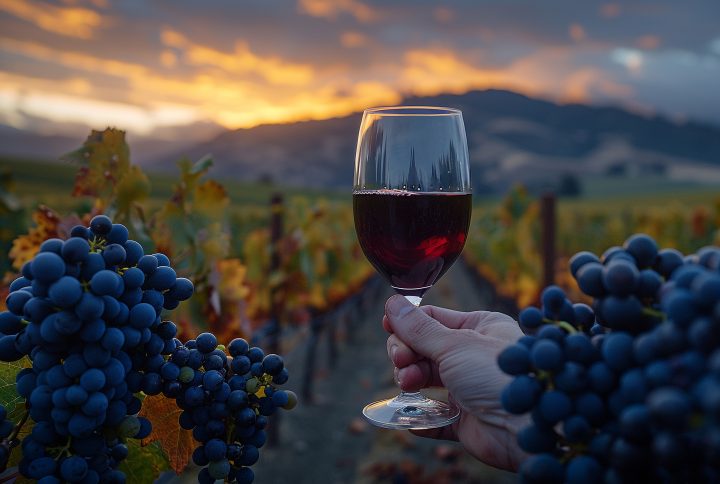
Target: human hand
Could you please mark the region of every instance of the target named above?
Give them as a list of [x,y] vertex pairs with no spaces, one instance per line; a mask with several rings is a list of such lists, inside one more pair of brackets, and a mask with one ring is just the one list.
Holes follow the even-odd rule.
[[500,394],[511,379],[497,367],[497,356],[507,346],[517,341],[522,334],[517,322],[503,313],[481,311],[466,313],[431,306],[415,307],[402,296],[396,295],[387,300],[383,322],[385,329],[392,333],[387,340],[387,351],[396,368],[396,378],[402,390],[413,392],[431,386],[447,387],[450,399],[460,408],[460,419],[451,425],[443,428],[412,431],[419,436],[460,441],[469,453],[485,463],[508,470],[516,470],[525,456],[516,443],[516,432],[527,423],[527,417],[511,415],[504,411],[500,403]]

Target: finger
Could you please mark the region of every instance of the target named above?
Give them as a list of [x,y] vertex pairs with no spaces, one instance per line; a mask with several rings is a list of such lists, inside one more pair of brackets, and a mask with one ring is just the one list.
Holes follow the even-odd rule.
[[433,318],[452,329],[473,329],[485,334],[484,329],[498,325],[507,325],[513,327],[518,326],[515,320],[503,313],[487,311],[462,312],[435,306],[423,306],[419,308]]
[[437,367],[433,365],[426,359],[422,359],[403,368],[399,369],[396,374],[396,380],[403,391],[414,392],[432,386],[442,386],[437,370]]
[[[431,387],[444,387],[443,381],[440,378],[440,373],[437,365],[426,358],[422,358],[414,363],[412,363],[405,367],[398,369],[399,378],[395,378],[398,383],[403,383],[402,389],[406,391],[416,391]],[[406,389],[404,385],[409,386]]]
[[399,368],[403,368],[417,361],[422,357],[414,351],[398,338],[396,334],[391,334],[387,340],[386,346],[388,354],[395,367]]
[[391,333],[392,333],[392,330],[388,319],[386,315],[383,316],[382,325],[386,332]]
[[468,313],[455,311],[444,308],[432,306],[424,306],[419,308],[434,319],[438,320],[442,324],[453,329],[471,329],[481,334],[490,335],[497,338],[509,341],[516,341],[522,334],[519,325],[514,319],[503,313],[487,311],[477,311]]
[[459,329],[472,324],[472,320],[471,316],[475,313],[462,312],[430,305],[426,305],[418,308],[434,319],[438,320],[442,324],[447,327],[453,329]]
[[434,361],[445,351],[453,347],[458,335],[453,331],[410,303],[407,299],[399,295],[394,295],[386,301],[385,312],[393,332],[402,341],[416,352]]

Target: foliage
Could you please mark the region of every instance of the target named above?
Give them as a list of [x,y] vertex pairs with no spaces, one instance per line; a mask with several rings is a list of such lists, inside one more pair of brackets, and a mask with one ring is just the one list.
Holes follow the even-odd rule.
[[[149,444],[141,443],[134,439],[129,439],[127,442],[130,458],[124,460],[119,468],[127,477],[128,482],[137,483],[147,483],[154,482],[157,478],[159,474],[168,469],[170,465],[166,453],[167,451],[158,443],[153,443]],[[175,426],[178,427],[176,422]]]
[[[608,247],[636,232],[647,233],[661,245],[675,247],[688,254],[704,246],[720,243],[720,197],[703,203],[676,201],[659,206],[640,206],[630,203],[620,209],[600,203],[588,204],[566,204],[559,202],[557,207],[556,260],[555,281],[575,299],[585,300],[567,269],[569,256],[581,250],[595,251],[599,256]],[[497,208],[476,208],[463,257],[485,278],[491,281],[502,295],[516,299],[519,308],[536,302],[541,288],[542,271],[541,230],[538,201],[532,198],[523,187],[519,186],[512,189]]]
[[[124,132],[116,129],[92,132],[81,147],[62,158],[78,166],[73,187],[67,189],[78,202],[79,213],[60,213],[42,204],[31,213],[32,224],[23,231],[26,211],[5,185],[0,184],[0,214],[15,214],[15,225],[0,224],[0,241],[12,242],[8,257],[15,272],[33,258],[43,241],[52,238],[67,239],[74,224],[87,224],[93,216],[103,212],[129,228],[131,238],[140,241],[148,254],[157,251],[170,256],[179,275],[191,277],[197,293],[193,300],[175,310],[171,317],[178,324],[179,336],[187,340],[208,327],[221,341],[229,341],[235,337],[249,337],[271,317],[278,317],[282,322],[300,324],[307,321],[307,312],[328,310],[358,290],[372,272],[362,256],[352,230],[352,213],[347,203],[312,203],[300,197],[276,209],[282,212],[285,227],[279,238],[271,243],[269,227],[270,206],[243,206],[241,213],[232,213],[230,196],[223,185],[210,177],[213,159],[205,157],[194,163],[187,159],[179,161],[179,177],[165,203],[152,202],[150,180],[139,166],[132,164]],[[191,433],[180,428],[176,419],[180,411],[171,399],[146,396],[141,413],[154,423],[154,433],[129,450],[135,455],[124,463],[122,468],[131,482],[151,482],[161,471],[171,468],[179,473],[188,462],[194,445]],[[23,402],[14,394],[15,376],[25,363],[0,365],[0,403],[7,404],[10,417],[18,422],[25,412]],[[6,273],[0,286],[0,295],[7,294],[7,285],[17,274]],[[271,269],[273,249],[279,257],[279,264]],[[17,451],[10,462],[17,465]]]
[[475,210],[464,256],[481,274],[492,282],[501,294],[517,299],[521,306],[533,301],[538,292],[542,265],[539,242],[540,236],[540,228],[538,220],[539,208],[538,203],[532,199],[524,188],[517,186],[507,195],[497,210]]
[[[19,199],[14,195],[14,186],[12,172],[9,170],[0,170],[0,253],[8,253],[11,247],[15,234],[20,232],[24,227],[26,213]],[[10,269],[9,261],[4,257],[0,259],[0,274]]]
[[[149,436],[140,442],[144,449],[147,445],[153,448],[153,443],[157,442],[164,453],[171,468],[178,474],[182,471],[190,460],[196,444],[193,439],[192,432],[184,429],[178,425],[178,419],[182,411],[177,406],[173,400],[162,395],[145,397],[140,415],[149,419],[152,423],[153,430]],[[158,475],[157,471],[154,476]]]

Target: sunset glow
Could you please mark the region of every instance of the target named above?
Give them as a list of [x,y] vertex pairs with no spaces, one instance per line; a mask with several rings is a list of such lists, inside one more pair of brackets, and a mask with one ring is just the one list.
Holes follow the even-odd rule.
[[67,122],[93,126],[112,124],[144,134],[162,126],[208,121],[232,128],[341,116],[375,105],[399,103],[404,96],[467,92],[474,89],[501,88],[564,102],[614,103],[667,114],[720,120],[719,103],[665,103],[669,77],[682,64],[684,81],[701,89],[720,76],[720,55],[713,47],[720,37],[717,27],[705,27],[700,18],[691,43],[660,28],[672,20],[671,4],[655,9],[634,9],[614,3],[598,3],[596,9],[580,9],[569,4],[551,20],[544,21],[532,5],[503,6],[495,3],[446,2],[440,7],[403,1],[390,4],[365,0],[284,0],[285,9],[257,4],[202,8],[191,2],[153,2],[153,7],[100,1],[0,0],[0,122],[25,129],[40,119],[48,121],[45,127]]

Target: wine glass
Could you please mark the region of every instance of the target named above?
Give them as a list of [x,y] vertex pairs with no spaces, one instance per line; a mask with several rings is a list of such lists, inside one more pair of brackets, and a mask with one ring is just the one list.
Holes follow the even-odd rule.
[[[472,201],[467,144],[462,114],[459,110],[443,107],[403,106],[374,108],[364,112],[359,132],[355,163],[353,201],[355,227],[360,244],[368,260],[396,291],[418,307],[424,294],[449,268],[463,249],[471,217]],[[459,418],[459,411],[454,405],[428,398],[419,393],[401,392],[399,396],[367,405],[363,410],[364,415],[373,425],[395,429],[425,429],[446,426]]]

